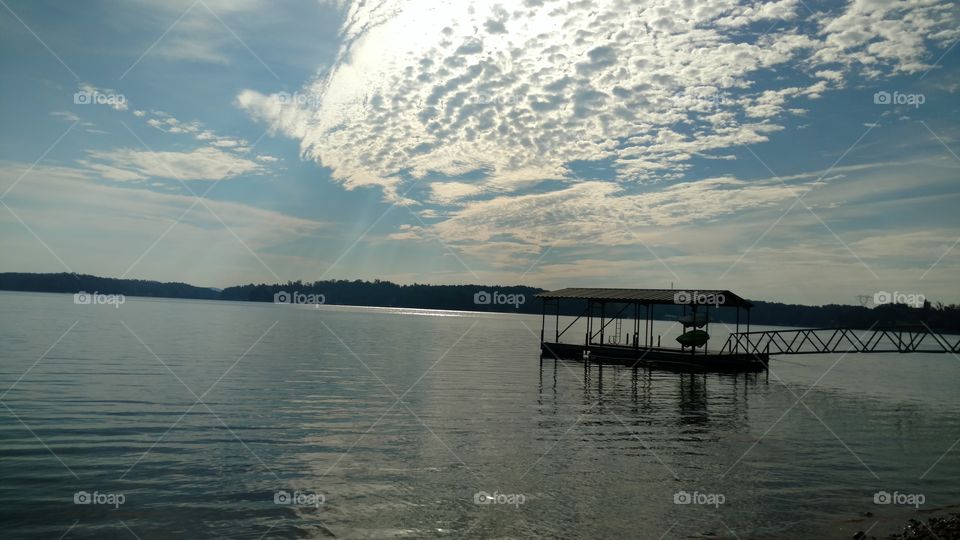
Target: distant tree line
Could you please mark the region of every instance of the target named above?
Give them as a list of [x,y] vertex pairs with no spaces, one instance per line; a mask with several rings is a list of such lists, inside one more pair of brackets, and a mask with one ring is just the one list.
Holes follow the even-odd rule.
[[[297,295],[319,297],[325,304],[541,314],[542,303],[534,296],[545,289],[523,286],[396,284],[388,281],[332,280],[311,282],[293,281],[281,284],[249,284],[219,289],[199,287],[183,283],[165,283],[154,281],[108,278],[72,273],[41,274],[29,273],[0,273],[0,290],[69,293],[84,292],[133,296],[261,302],[274,302],[280,294],[281,301],[296,301]],[[749,320],[754,325],[868,328],[872,326],[928,326],[940,332],[960,333],[960,306],[926,302],[921,308],[900,304],[889,304],[873,307],[834,304],[821,306],[812,306],[754,301]],[[737,319],[734,309],[711,309],[710,320],[733,325]],[[653,317],[660,320],[674,320],[683,310],[678,306],[656,306]],[[586,302],[570,300],[562,303],[561,315],[575,315],[583,312]],[[623,304],[609,303],[605,311],[608,317],[615,314]],[[741,309],[740,320],[742,329],[747,317]],[[623,316],[631,316],[632,310],[626,309]],[[552,315],[555,309],[551,306],[548,310]]]
[[367,281],[329,280],[313,282],[294,281],[283,284],[252,284],[225,288],[221,294],[221,299],[262,302],[273,302],[277,294],[283,292],[290,294],[323,295],[326,304],[455,310],[536,313],[541,311],[540,301],[534,297],[545,289],[523,286],[448,285],[431,285],[423,284],[401,285],[382,280]]
[[70,293],[85,292],[91,293],[96,292],[107,294],[122,294],[126,296],[158,297],[200,299],[218,299],[221,293],[215,289],[199,287],[183,283],[164,283],[152,281],[128,279],[106,278],[89,275],[70,273],[41,274],[37,273],[0,273],[0,290]]

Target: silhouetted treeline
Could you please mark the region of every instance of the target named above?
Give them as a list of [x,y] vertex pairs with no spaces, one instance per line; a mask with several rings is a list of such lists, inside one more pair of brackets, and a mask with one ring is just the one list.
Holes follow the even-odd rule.
[[165,283],[154,281],[108,278],[89,275],[69,273],[41,274],[35,273],[0,273],[0,290],[71,293],[84,292],[91,293],[96,292],[104,294],[122,294],[126,296],[160,297],[196,299],[218,299],[221,293],[215,289],[199,287],[183,283]]
[[[905,326],[926,324],[933,328],[956,331],[960,330],[960,306],[924,303],[923,307],[914,307],[903,304],[888,304],[871,307],[832,304],[821,306],[811,306],[758,301],[754,301],[755,306],[751,313],[751,323],[779,326],[816,327],[837,327],[868,328],[872,326]],[[734,310],[717,310],[719,315],[716,319],[729,323],[735,320]],[[745,320],[741,312],[741,324]],[[715,318],[711,311],[711,320]]]
[[[902,304],[888,304],[871,307],[833,304],[820,306],[812,306],[760,301],[750,301],[755,304],[750,313],[750,325],[786,326],[816,328],[842,327],[864,329],[872,327],[913,326],[923,328],[924,324],[935,330],[950,333],[960,333],[960,306],[925,303],[923,307],[914,307]],[[710,310],[710,320],[723,322],[732,327],[736,321],[736,312],[733,308]],[[746,321],[745,312],[741,310],[740,317],[741,331]]]
[[[313,295],[327,304],[498,312],[541,313],[543,303],[534,296],[544,289],[524,286],[396,284],[388,281],[334,280],[311,282],[298,281],[281,284],[252,284],[230,287],[220,290],[177,283],[107,278],[69,273],[47,274],[17,273],[0,273],[0,290],[73,293],[82,291],[135,296],[263,302],[274,302],[277,294]],[[753,301],[755,305],[751,312],[750,321],[752,325],[868,328],[872,326],[928,326],[941,332],[960,333],[960,306],[924,303],[923,308],[891,303],[871,308],[851,305],[810,306],[759,301]],[[733,327],[736,320],[735,309],[711,309],[709,318],[715,322],[722,321]],[[654,319],[674,320],[682,311],[679,306],[655,306]],[[561,314],[574,316],[582,313],[586,302],[571,301],[562,302]],[[623,304],[607,304],[606,313],[608,317],[617,313]],[[632,317],[632,307],[622,312],[625,317]],[[741,331],[746,321],[745,313],[741,311]],[[551,306],[547,309],[552,315],[555,309]]]
[[[872,307],[845,305],[812,306],[750,300],[754,305],[750,312],[749,321],[751,325],[787,326],[813,328],[841,327],[863,329],[874,327],[911,326],[923,328],[924,324],[937,331],[960,335],[960,306],[924,303],[924,307],[913,307],[902,304],[888,304]],[[653,307],[652,317],[656,320],[675,320],[684,313],[683,306],[659,305]],[[737,319],[735,308],[712,309],[708,312],[711,323],[723,322],[734,329]],[[586,301],[564,300],[561,304],[561,315],[578,316],[586,309]],[[604,307],[605,317],[613,317],[619,313],[625,304],[610,302]],[[741,309],[739,314],[740,330],[744,332],[747,321],[746,311]],[[634,307],[630,306],[623,311],[621,316],[632,319]],[[555,314],[555,307],[551,303],[547,309],[548,316]],[[600,317],[599,307],[594,306],[594,317]],[[645,309],[641,305],[640,318],[645,317]],[[532,312],[541,310],[539,300]],[[702,306],[698,313],[706,314]]]
[[276,294],[283,292],[288,294],[323,295],[327,304],[457,310],[534,313],[541,313],[540,301],[534,297],[545,289],[523,286],[452,285],[430,285],[424,284],[400,285],[387,281],[376,280],[372,282],[357,280],[330,280],[313,282],[290,282],[283,284],[252,284],[225,288],[220,297],[225,300],[273,302]]

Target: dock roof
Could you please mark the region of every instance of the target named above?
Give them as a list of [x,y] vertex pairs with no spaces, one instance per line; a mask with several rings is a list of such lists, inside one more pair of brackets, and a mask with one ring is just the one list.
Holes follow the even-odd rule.
[[751,308],[753,304],[728,290],[688,289],[640,289],[618,288],[567,288],[558,290],[540,293],[535,296],[544,299],[571,299],[663,305],[688,305],[692,304],[725,307],[740,307]]

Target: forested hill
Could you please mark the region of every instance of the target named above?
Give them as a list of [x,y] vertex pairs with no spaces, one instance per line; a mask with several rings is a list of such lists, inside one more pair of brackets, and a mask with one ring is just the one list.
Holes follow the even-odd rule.
[[[83,292],[132,296],[262,302],[315,303],[346,305],[524,313],[541,313],[542,305],[535,295],[544,289],[525,286],[395,284],[389,281],[333,280],[313,282],[290,282],[282,284],[252,284],[230,287],[220,290],[179,283],[110,278],[68,273],[46,274],[22,273],[0,273],[0,290],[69,293]],[[751,313],[751,323],[757,325],[868,328],[872,326],[925,325],[943,332],[960,333],[960,306],[926,302],[922,307],[893,304],[870,307],[855,305],[811,306],[760,301],[753,301],[755,305]],[[736,315],[733,309],[711,310],[710,320],[734,323]],[[655,309],[655,319],[673,319],[680,313],[679,307],[663,306]],[[584,307],[583,302],[565,302],[563,314],[579,315]],[[608,306],[607,316],[616,312],[618,306]]]
[[164,283],[155,281],[109,278],[81,274],[67,273],[42,274],[38,273],[0,273],[0,290],[69,293],[86,292],[90,293],[97,292],[104,294],[122,294],[126,296],[158,297],[198,299],[219,299],[220,293],[217,289],[198,287],[183,283]]
[[545,289],[523,286],[447,285],[430,285],[424,284],[400,285],[387,281],[376,280],[372,282],[362,281],[331,280],[312,283],[294,282],[280,285],[254,284],[226,288],[222,292],[222,299],[273,302],[275,294],[280,292],[323,295],[325,303],[350,305],[476,311],[540,313],[542,304],[534,296]]

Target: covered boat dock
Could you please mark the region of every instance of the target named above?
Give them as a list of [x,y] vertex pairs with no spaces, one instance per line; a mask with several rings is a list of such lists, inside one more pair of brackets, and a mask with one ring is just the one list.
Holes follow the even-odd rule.
[[[770,354],[747,348],[737,340],[721,349],[711,350],[708,344],[711,309],[736,309],[735,334],[740,334],[741,319],[749,333],[751,302],[727,290],[627,289],[617,288],[568,288],[537,294],[543,302],[541,336],[541,357],[584,359],[637,366],[683,368],[723,371],[760,371],[767,367]],[[683,325],[682,341],[675,346],[662,345],[660,335],[655,336],[653,320],[658,306],[683,306],[677,322]],[[561,302],[583,306],[581,312],[561,329]],[[579,321],[584,321],[586,330],[581,338],[568,335],[569,330]],[[553,336],[549,336],[549,322],[553,322]]]

